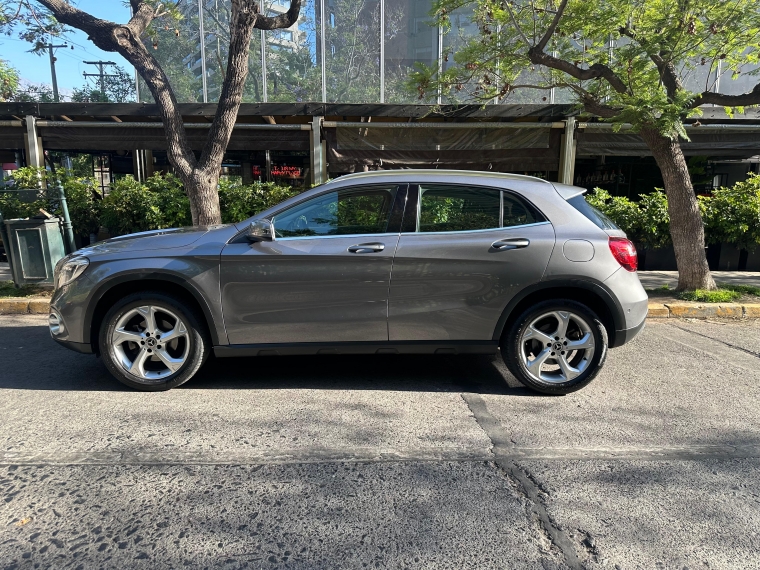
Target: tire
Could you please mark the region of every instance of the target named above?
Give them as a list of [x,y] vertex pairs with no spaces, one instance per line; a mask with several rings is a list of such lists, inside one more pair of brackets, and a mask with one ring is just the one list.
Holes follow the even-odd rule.
[[516,320],[502,338],[500,343],[501,353],[506,366],[519,382],[530,389],[546,394],[563,395],[579,390],[590,383],[600,372],[606,360],[608,349],[608,337],[606,329],[598,317],[590,308],[576,301],[559,299],[539,303],[523,312]]
[[[196,374],[208,356],[211,344],[199,315],[180,300],[162,292],[140,292],[128,296],[117,303],[108,311],[100,328],[99,347],[104,363],[113,376],[126,385],[141,391],[165,391],[185,383]],[[162,344],[162,334],[165,340],[170,333],[172,337],[167,344]]]

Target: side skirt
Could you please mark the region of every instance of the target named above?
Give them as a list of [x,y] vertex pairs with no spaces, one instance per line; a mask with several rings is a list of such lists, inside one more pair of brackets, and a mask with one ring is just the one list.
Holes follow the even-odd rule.
[[341,354],[495,354],[498,346],[497,341],[455,341],[447,343],[436,341],[408,341],[406,342],[366,342],[320,343],[271,344],[249,344],[218,346],[214,346],[214,353],[217,358],[234,357]]

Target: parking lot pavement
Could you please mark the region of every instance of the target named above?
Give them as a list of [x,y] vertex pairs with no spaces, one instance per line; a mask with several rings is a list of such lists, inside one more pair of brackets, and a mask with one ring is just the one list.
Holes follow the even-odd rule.
[[760,375],[756,325],[750,322],[650,322],[635,342],[610,352],[604,371],[589,387],[565,397],[544,397],[520,388],[498,360],[488,357],[341,357],[267,358],[210,361],[195,380],[168,393],[144,394],[121,388],[96,358],[68,352],[50,341],[43,316],[0,316],[0,567],[177,567],[183,565],[231,568],[760,568],[760,473]]

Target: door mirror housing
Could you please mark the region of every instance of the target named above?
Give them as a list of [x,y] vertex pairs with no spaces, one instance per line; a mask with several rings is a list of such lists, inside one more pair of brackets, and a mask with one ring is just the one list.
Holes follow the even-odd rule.
[[275,237],[273,222],[268,219],[261,219],[259,220],[254,220],[250,225],[247,237],[250,242],[274,241]]

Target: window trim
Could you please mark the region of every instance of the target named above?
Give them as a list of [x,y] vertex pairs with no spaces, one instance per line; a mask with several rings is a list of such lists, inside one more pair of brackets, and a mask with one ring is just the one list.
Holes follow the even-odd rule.
[[[391,188],[391,191],[395,191],[390,208],[388,223],[389,225],[393,220],[394,208],[395,208],[399,197],[408,187],[407,183],[388,184],[377,183],[371,184],[328,189],[318,194],[307,197],[287,207],[275,212],[267,218],[274,224],[276,217],[311,200],[336,192],[347,191],[360,191],[364,189],[370,189],[374,188],[387,189]],[[377,236],[390,236],[397,235],[401,232],[399,227],[399,231],[391,232],[354,234],[322,235],[302,236],[280,237],[275,237],[274,241],[281,241],[297,239],[331,238],[348,237]]]
[[[401,232],[402,235],[409,235],[414,234],[427,235],[459,234],[505,230],[510,230],[514,228],[522,228],[535,226],[552,223],[549,219],[533,202],[523,195],[511,189],[500,188],[491,186],[486,186],[475,184],[451,183],[431,183],[437,186],[471,187],[475,188],[495,191],[500,193],[500,212],[499,227],[473,230],[456,230],[433,232],[420,232],[419,227],[421,216],[421,196],[422,190],[421,186],[426,183],[418,183],[410,182],[408,188],[408,194],[407,203],[410,198],[416,199],[415,226],[415,231],[404,231],[404,227],[407,223],[402,223]],[[540,216],[544,218],[544,221],[530,223],[512,226],[504,226],[504,196],[506,192],[530,205]]]

